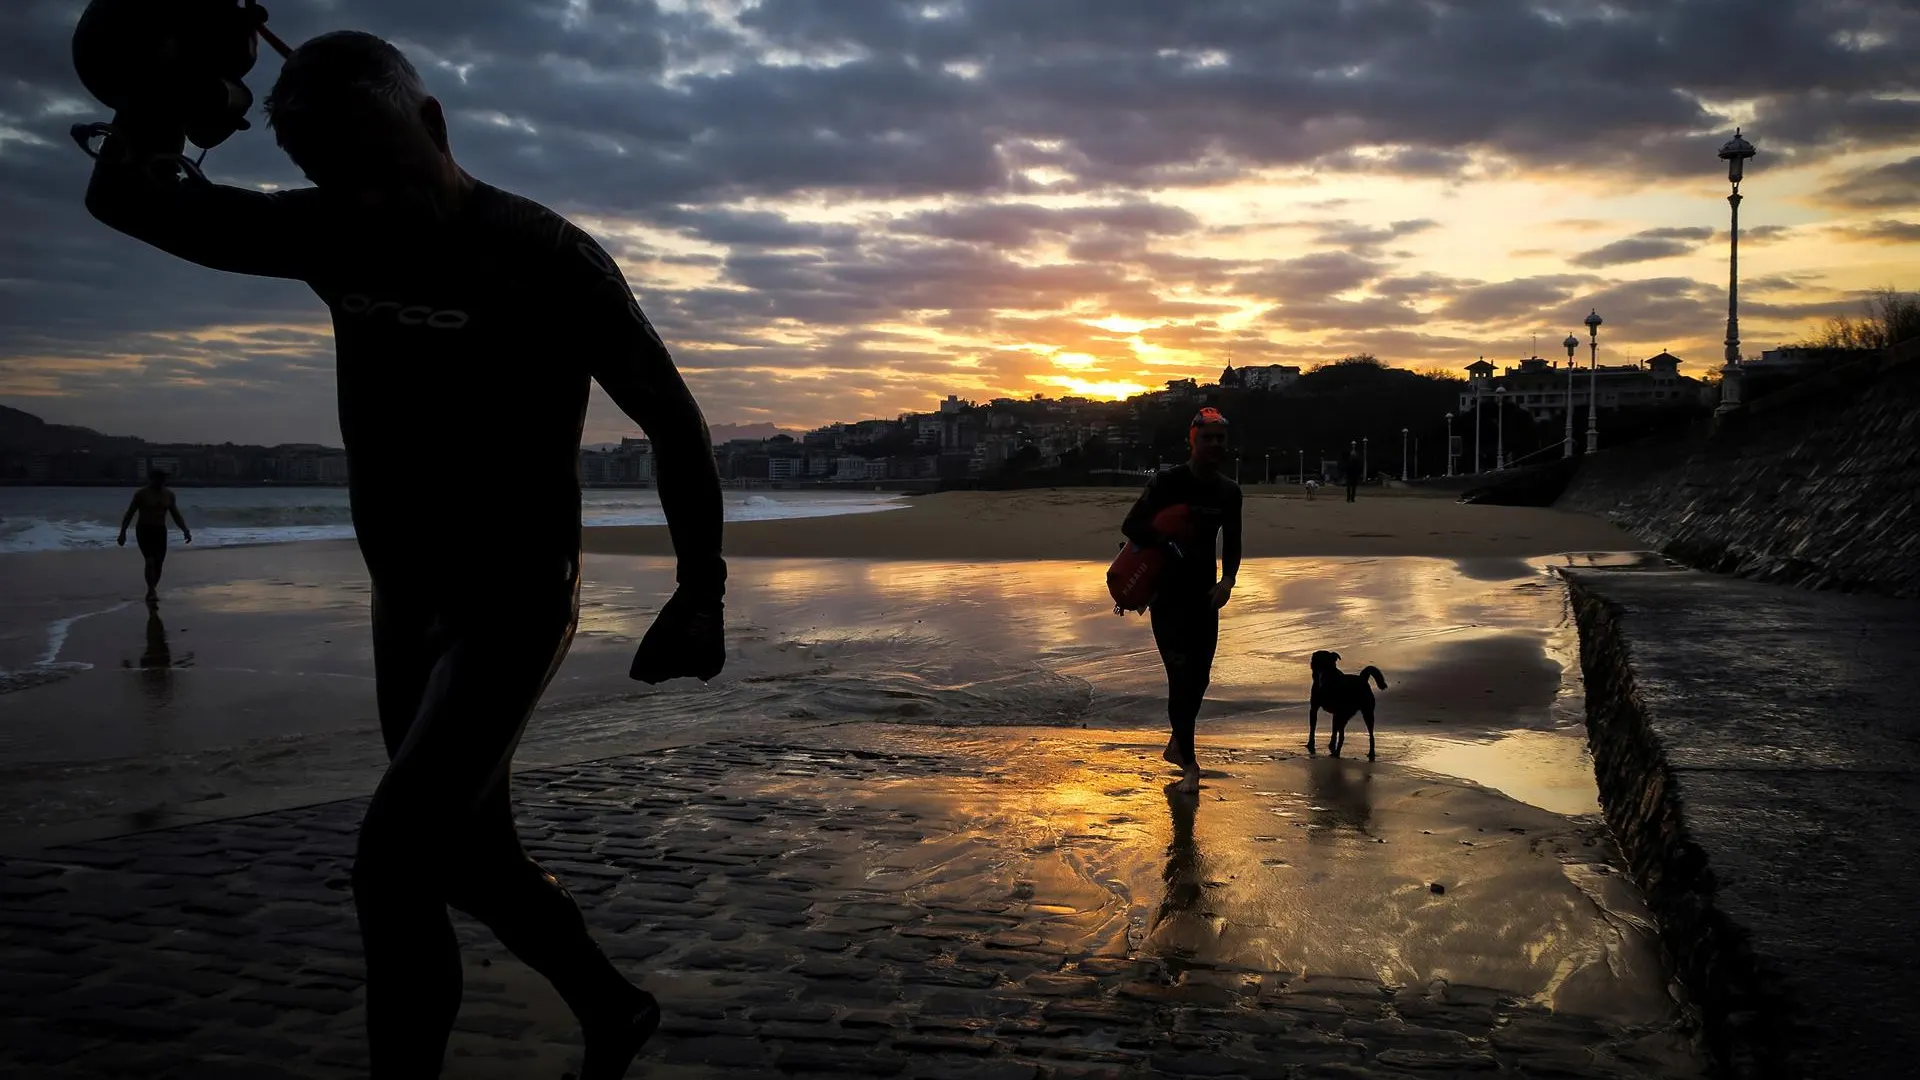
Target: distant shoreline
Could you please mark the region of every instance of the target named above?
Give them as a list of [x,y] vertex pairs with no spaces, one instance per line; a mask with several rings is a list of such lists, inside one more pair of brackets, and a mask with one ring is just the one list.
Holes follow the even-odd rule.
[[[805,482],[755,480],[721,480],[723,490],[779,491],[800,493],[853,491],[858,492],[881,491],[894,494],[920,494],[932,491],[936,485],[930,481],[891,481],[881,480]],[[346,489],[348,483],[333,481],[262,481],[256,480],[170,479],[167,486],[178,489],[203,488],[327,488]],[[144,481],[135,479],[69,479],[51,480],[0,478],[0,487],[79,488],[129,488],[143,486]],[[633,483],[589,483],[581,485],[584,491],[609,490],[654,491],[657,485]]]
[[[330,481],[275,481],[206,479],[176,480],[169,478],[168,486],[178,488],[218,487],[223,488],[346,488],[347,483]],[[126,488],[143,486],[146,481],[139,479],[46,479],[0,478],[0,487],[95,487]]]

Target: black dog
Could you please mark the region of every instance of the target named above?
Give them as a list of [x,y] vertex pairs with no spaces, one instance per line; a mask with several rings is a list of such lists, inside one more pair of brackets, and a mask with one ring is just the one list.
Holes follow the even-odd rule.
[[1329,711],[1331,732],[1328,745],[1329,754],[1338,757],[1344,744],[1346,725],[1357,712],[1363,717],[1369,734],[1369,760],[1375,759],[1375,699],[1367,680],[1371,677],[1382,690],[1388,687],[1383,675],[1377,667],[1369,666],[1357,674],[1342,673],[1337,667],[1339,653],[1322,650],[1311,655],[1312,686],[1309,704],[1309,752],[1313,754],[1318,711],[1323,707]]

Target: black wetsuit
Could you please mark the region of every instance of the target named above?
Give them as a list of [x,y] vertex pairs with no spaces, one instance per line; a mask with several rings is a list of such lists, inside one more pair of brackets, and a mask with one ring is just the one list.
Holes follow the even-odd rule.
[[1346,487],[1346,501],[1352,502],[1356,501],[1358,487],[1362,479],[1362,469],[1361,462],[1356,458],[1349,456],[1344,463],[1344,480]]
[[1241,491],[1236,483],[1215,471],[1203,476],[1186,463],[1155,475],[1124,520],[1121,531],[1132,541],[1145,547],[1161,542],[1151,523],[1156,514],[1168,506],[1187,504],[1195,535],[1190,543],[1181,546],[1182,555],[1167,567],[1149,613],[1156,644],[1167,670],[1169,689],[1168,712],[1176,749],[1189,761],[1193,756],[1195,722],[1208,685],[1218,636],[1219,614],[1209,595],[1216,582],[1215,543],[1221,540],[1221,562],[1226,578],[1236,578],[1241,558]]
[[[507,789],[510,761],[530,713],[569,646],[577,621],[582,514],[578,454],[592,379],[651,435],[683,592],[723,593],[721,497],[707,429],[696,403],[612,260],[586,233],[541,205],[480,183],[447,221],[376,218],[314,187],[271,193],[171,179],[108,163],[118,148],[110,140],[87,193],[88,210],[111,227],[206,268],[305,281],[331,310],[337,346],[338,414],[349,462],[352,520],[373,584],[373,639],[380,721],[391,762],[364,820],[352,879],[368,964],[368,1022],[374,1077],[437,1075],[461,992],[461,966],[447,904],[483,920],[513,952],[550,979],[579,1016],[615,1008],[624,983],[594,943],[571,896],[522,851]],[[178,133],[141,134],[142,151],[178,151]]]

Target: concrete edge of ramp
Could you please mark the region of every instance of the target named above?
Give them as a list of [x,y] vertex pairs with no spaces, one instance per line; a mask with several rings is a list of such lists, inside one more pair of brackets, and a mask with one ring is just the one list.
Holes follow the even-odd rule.
[[1624,610],[1573,574],[1564,574],[1579,631],[1581,662],[1586,686],[1588,726],[1602,808],[1631,870],[1659,924],[1673,966],[1699,1012],[1708,1051],[1721,1075],[1742,1080],[1763,1080],[1791,1076],[1784,1034],[1791,1004],[1764,973],[1747,931],[1715,906],[1715,876],[1706,851],[1691,837],[1687,824],[1684,786],[1672,768],[1636,683],[1631,642],[1622,624]]

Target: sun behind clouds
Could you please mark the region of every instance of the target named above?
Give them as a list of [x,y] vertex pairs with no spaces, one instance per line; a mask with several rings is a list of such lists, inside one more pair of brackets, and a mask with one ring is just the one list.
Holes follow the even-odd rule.
[[[1726,309],[1727,183],[1715,151],[1737,122],[1760,148],[1743,189],[1741,337],[1750,354],[1799,337],[1883,285],[1911,289],[1920,228],[1920,24],[1899,0],[1833,5],[1757,0],[1743,7],[1745,51],[1726,51],[1719,26],[1683,3],[1597,10],[1519,2],[1407,6],[1387,20],[1365,7],[1306,8],[1191,0],[1063,21],[1047,5],[637,4],[552,18],[541,5],[483,5],[452,19],[424,0],[341,0],[274,11],[290,40],[346,25],[386,35],[410,54],[447,110],[455,154],[476,176],[569,213],[613,251],[712,421],[800,426],[922,409],[945,395],[1123,397],[1236,364],[1312,365],[1362,351],[1413,369],[1554,352],[1590,308],[1602,313],[1601,362],[1630,362],[1669,348],[1697,375],[1718,363]],[[0,107],[0,285],[20,301],[0,330],[0,397],[52,419],[164,438],[336,441],[325,311],[301,286],[196,270],[105,231],[80,206],[85,170],[64,129],[91,111],[69,69],[72,5],[7,5],[0,24],[22,65]],[[242,187],[298,186],[299,174],[260,132],[242,132],[207,158],[211,176]],[[596,396],[588,439],[633,433],[630,422]]]

